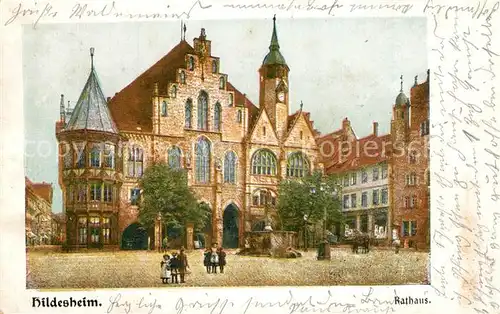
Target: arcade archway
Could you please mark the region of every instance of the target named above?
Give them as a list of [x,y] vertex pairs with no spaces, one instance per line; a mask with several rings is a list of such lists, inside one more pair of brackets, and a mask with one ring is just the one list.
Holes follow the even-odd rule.
[[141,224],[137,223],[132,223],[123,231],[121,243],[121,249],[126,250],[148,250],[148,233],[146,229]]
[[223,215],[223,237],[222,246],[226,248],[237,248],[239,245],[239,213],[238,209],[234,204],[230,204],[225,208]]

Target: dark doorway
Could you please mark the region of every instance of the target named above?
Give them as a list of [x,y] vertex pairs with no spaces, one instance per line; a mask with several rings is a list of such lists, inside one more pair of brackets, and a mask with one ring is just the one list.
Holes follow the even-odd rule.
[[148,233],[146,229],[142,225],[138,223],[133,223],[126,228],[122,234],[121,249],[126,250],[148,250]]
[[231,205],[227,206],[223,214],[223,241],[222,246],[226,248],[237,248],[239,243],[238,239],[239,229],[239,219],[238,210],[235,205],[231,204]]

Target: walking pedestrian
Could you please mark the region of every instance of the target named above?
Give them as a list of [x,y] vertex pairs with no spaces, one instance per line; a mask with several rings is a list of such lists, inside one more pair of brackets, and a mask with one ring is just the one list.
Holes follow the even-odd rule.
[[181,283],[185,283],[185,275],[187,272],[187,270],[189,267],[188,259],[186,254],[184,248],[181,248],[179,256],[178,255],[179,265],[180,281]]
[[204,265],[206,268],[207,273],[210,273],[211,271],[211,250],[208,248],[207,247],[204,253],[204,259],[203,261]]
[[218,253],[219,261],[220,273],[224,273],[224,268],[226,264],[226,253],[222,247],[220,247]]
[[170,261],[171,273],[172,283],[174,283],[178,284],[178,280],[179,266],[179,260],[175,251],[172,255],[173,255]]

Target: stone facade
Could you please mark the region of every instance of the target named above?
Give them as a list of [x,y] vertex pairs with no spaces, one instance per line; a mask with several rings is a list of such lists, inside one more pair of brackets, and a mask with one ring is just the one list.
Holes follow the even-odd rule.
[[[71,143],[72,156],[76,156],[75,142],[85,142],[86,165],[80,167],[73,161],[65,168],[64,157],[60,157],[60,181],[65,201],[64,207],[68,218],[68,241],[74,246],[88,246],[96,241],[102,245],[104,219],[110,219],[107,228],[112,231],[106,243],[123,246],[123,236],[130,227],[137,224],[138,208],[136,202],[138,182],[145,168],[158,161],[166,161],[173,167],[181,167],[187,170],[189,186],[193,189],[199,201],[208,204],[212,210],[212,231],[208,238],[213,242],[231,247],[244,245],[244,233],[260,227],[276,201],[277,186],[282,178],[303,176],[308,172],[323,169],[316,140],[318,133],[314,128],[308,114],[301,109],[290,116],[288,100],[288,68],[279,50],[275,23],[270,49],[259,70],[261,86],[259,106],[255,105],[229,82],[228,74],[218,72],[222,61],[211,53],[212,44],[203,29],[192,46],[183,40],[166,55],[122,90],[106,100],[106,105],[81,102],[70,114],[61,106],[61,119],[56,125],[56,132],[63,152],[63,143]],[[88,106],[110,113],[108,121],[91,129],[71,127],[80,106]],[[92,146],[95,141],[108,142],[114,153],[112,168],[102,165],[105,155],[101,154],[100,164],[92,165]],[[80,203],[69,188],[81,183],[91,195],[95,180],[103,185],[98,200],[89,199],[89,194]],[[111,198],[103,203],[104,194],[102,190],[107,183],[111,191]],[[88,221],[95,216],[94,228],[101,228],[94,238]],[[88,227],[78,227],[77,221],[84,218]],[[87,232],[83,239],[79,232]]]

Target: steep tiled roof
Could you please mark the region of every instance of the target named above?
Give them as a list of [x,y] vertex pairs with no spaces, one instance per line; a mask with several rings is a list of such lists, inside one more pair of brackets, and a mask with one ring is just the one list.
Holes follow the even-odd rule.
[[112,119],[108,108],[107,103],[100,86],[94,66],[92,66],[90,75],[81,93],[77,103],[69,120],[65,127],[65,130],[93,130],[114,133],[119,133]]
[[141,131],[152,132],[152,107],[151,100],[154,84],[158,81],[159,91],[160,94],[167,94],[167,86],[168,82],[175,81],[178,68],[185,68],[185,55],[189,53],[194,53],[194,49],[184,40],[177,45],[167,54],[152,66],[119,92],[110,100],[109,105],[112,115],[118,127],[122,131],[137,131],[139,127]]
[[372,135],[352,141],[350,144],[350,150],[341,155],[341,151],[340,147],[342,143],[342,136],[335,139],[332,138],[332,145],[334,149],[333,156],[324,157],[325,167],[327,173],[331,174],[336,173],[340,173],[353,170],[372,165],[382,162],[387,161],[392,149],[390,134],[379,136]]
[[25,182],[26,188],[32,191],[33,193],[47,201],[50,204],[52,204],[53,189],[52,184],[44,182],[40,183],[33,183],[29,178],[25,177]]

